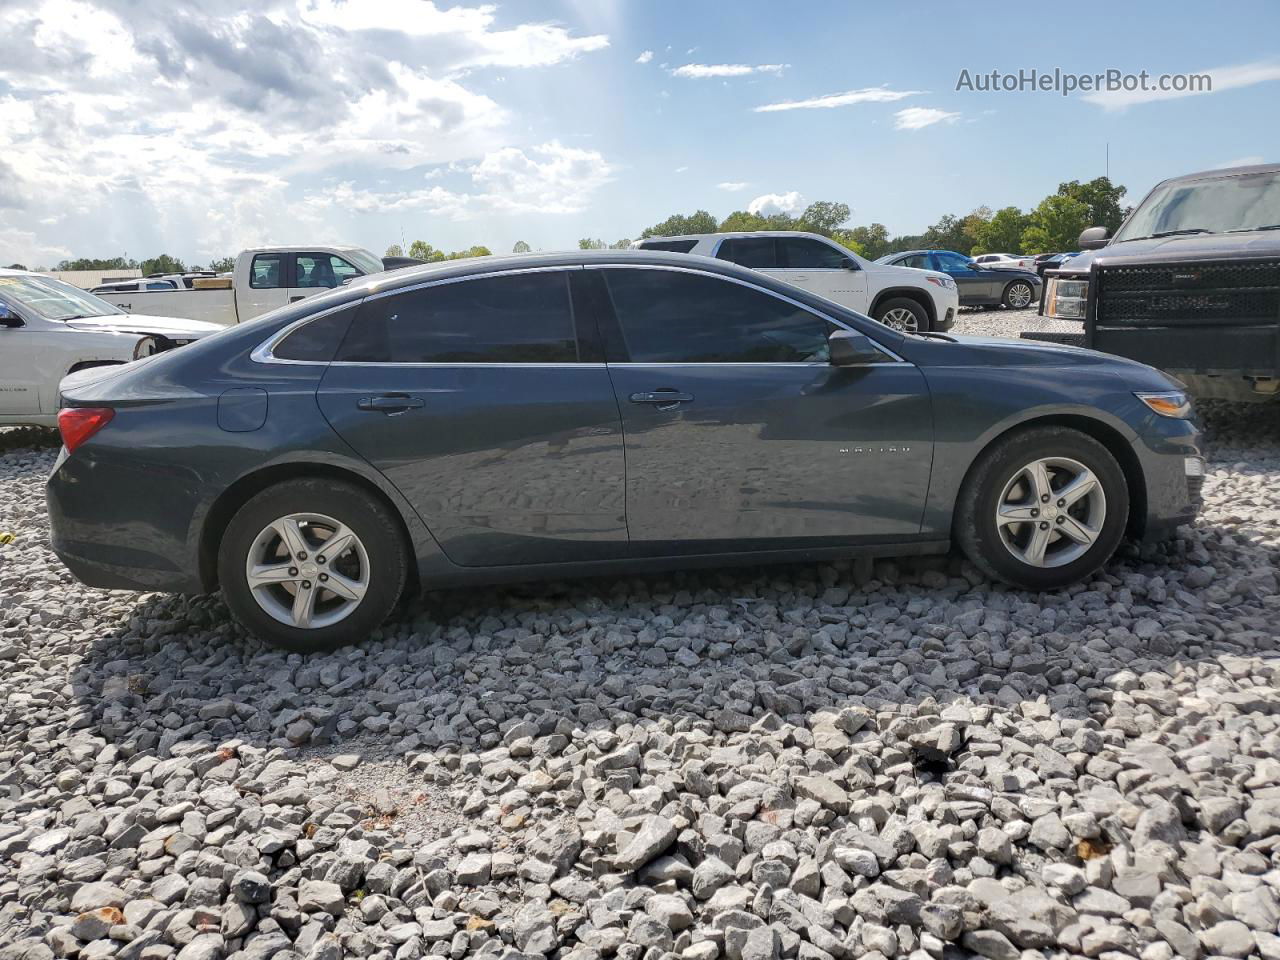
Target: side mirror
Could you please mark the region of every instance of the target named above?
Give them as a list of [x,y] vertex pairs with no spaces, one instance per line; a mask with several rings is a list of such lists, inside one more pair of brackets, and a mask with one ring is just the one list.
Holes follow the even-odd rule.
[[883,361],[884,355],[867,336],[858,332],[840,329],[833,332],[828,336],[829,355],[831,365],[839,367],[858,366]]
[[853,259],[845,256],[840,263],[840,268],[848,270],[858,270],[857,265]]
[[24,326],[24,321],[6,305],[0,302],[0,327],[7,328],[16,328]]
[[1082,250],[1088,250],[1099,249],[1106,246],[1109,241],[1109,232],[1107,228],[1102,226],[1095,226],[1082,231],[1078,239],[1078,244]]

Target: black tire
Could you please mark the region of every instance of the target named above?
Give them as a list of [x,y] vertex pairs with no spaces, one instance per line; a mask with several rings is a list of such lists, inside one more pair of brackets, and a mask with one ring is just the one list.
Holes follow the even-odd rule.
[[923,306],[916,301],[905,297],[898,297],[888,299],[878,305],[875,312],[874,319],[889,326],[894,329],[904,329],[885,320],[892,312],[905,310],[910,312],[914,319],[915,329],[911,331],[907,325],[907,332],[918,332],[922,333],[930,331],[931,327],[927,312]]
[[[1129,496],[1125,474],[1111,453],[1096,440],[1077,430],[1056,426],[1026,428],[1003,437],[981,454],[970,470],[959,495],[954,522],[954,537],[968,559],[986,575],[1017,587],[1032,590],[1053,590],[1081,581],[1099,570],[1112,556],[1124,536],[1128,520]],[[1003,539],[995,517],[1004,489],[1025,465],[1042,458],[1068,458],[1089,469],[1100,483],[1106,510],[1095,540],[1079,557],[1057,566],[1035,566],[1015,556]],[[1049,528],[1063,548],[1071,546],[1059,533]]]
[[[291,651],[306,652],[330,650],[345,644],[362,642],[385,620],[400,598],[409,573],[409,551],[400,521],[380,500],[356,485],[339,481],[302,479],[282,482],[257,493],[236,512],[226,529],[219,548],[218,571],[222,593],[235,618],[260,639]],[[367,557],[369,582],[366,591],[353,610],[340,621],[324,626],[301,628],[278,621],[259,604],[249,586],[246,571],[249,553],[262,530],[281,518],[300,513],[319,514],[345,524],[359,540]]]
[[[1034,290],[1029,281],[1019,279],[1007,284],[1003,293],[1002,302],[1005,307],[1011,309],[1028,309],[1034,302]],[[1025,290],[1026,302],[1020,306],[1016,306],[1013,302],[1015,290]]]

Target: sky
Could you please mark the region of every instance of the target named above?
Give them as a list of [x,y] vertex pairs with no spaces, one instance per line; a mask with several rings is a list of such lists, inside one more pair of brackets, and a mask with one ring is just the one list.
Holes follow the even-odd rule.
[[[1107,4],[1104,24],[1089,6],[813,2],[796,6],[748,0],[726,5],[666,0],[525,0],[479,5],[411,0],[0,0],[0,264],[50,265],[66,257],[175,255],[194,265],[257,244],[353,243],[383,253],[390,244],[421,239],[447,251],[482,244],[503,253],[522,240],[535,249],[574,248],[581,237],[630,238],[675,212],[798,211],[815,199],[846,202],[854,224],[883,222],[892,234],[918,233],[945,213],[965,214],[979,205],[1031,207],[1063,182],[1107,173],[1136,201],[1161,178],[1204,169],[1280,160],[1280,4],[1263,0],[1208,6],[1172,0]],[[981,74],[1056,69],[1072,73],[1208,73],[1213,91],[1179,96],[1155,93],[975,90]]]

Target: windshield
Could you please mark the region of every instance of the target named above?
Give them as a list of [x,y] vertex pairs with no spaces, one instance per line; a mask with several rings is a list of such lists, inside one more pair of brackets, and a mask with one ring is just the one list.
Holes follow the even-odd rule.
[[87,292],[54,278],[33,274],[0,276],[0,299],[26,312],[47,320],[63,321],[81,318],[125,314],[123,310]]
[[1117,234],[1113,243],[1177,231],[1210,232],[1243,231],[1280,224],[1280,172],[1271,172],[1165,185],[1150,195]]
[[360,247],[342,251],[342,255],[349,259],[365,274],[373,274],[383,272],[385,268],[381,259],[371,252]]

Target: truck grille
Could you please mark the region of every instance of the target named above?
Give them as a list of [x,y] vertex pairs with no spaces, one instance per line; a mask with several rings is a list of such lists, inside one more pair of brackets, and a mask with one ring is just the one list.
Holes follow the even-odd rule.
[[1096,315],[1098,323],[1116,325],[1224,325],[1275,324],[1280,318],[1280,260],[1103,267],[1099,268]]

